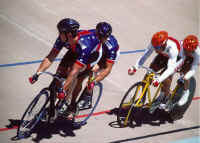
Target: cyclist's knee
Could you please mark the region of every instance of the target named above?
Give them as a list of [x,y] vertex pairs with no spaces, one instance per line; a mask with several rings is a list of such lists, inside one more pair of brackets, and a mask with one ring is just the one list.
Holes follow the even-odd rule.
[[162,91],[166,93],[169,93],[170,87],[171,86],[172,78],[168,77],[170,78],[167,78],[167,79],[163,81]]

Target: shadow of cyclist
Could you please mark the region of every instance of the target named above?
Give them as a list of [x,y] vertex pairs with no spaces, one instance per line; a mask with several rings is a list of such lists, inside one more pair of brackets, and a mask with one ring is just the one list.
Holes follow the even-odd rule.
[[[71,120],[66,120],[66,118],[60,118],[55,121],[55,122],[51,124],[44,122],[42,122],[38,123],[38,124],[33,131],[33,134],[37,134],[33,136],[35,137],[29,136],[32,137],[32,141],[38,143],[43,139],[50,139],[52,136],[57,134],[63,137],[68,137],[68,136],[72,137],[76,136],[74,132],[72,131],[79,129],[80,129],[80,127],[78,128],[73,127],[72,122]],[[9,118],[10,124],[5,127],[9,128],[12,128],[18,126],[19,126],[20,120],[16,120],[10,119]],[[12,138],[11,139],[12,141]]]
[[[130,115],[130,123],[129,125],[131,128],[138,127],[142,126],[142,124],[148,124],[154,126],[160,126],[162,124],[169,123],[173,123],[173,121],[167,112],[166,112],[162,110],[158,109],[153,113],[155,114],[150,114],[148,109],[146,108],[134,108],[134,112]],[[111,115],[112,114],[117,115],[118,113],[118,108],[113,108],[110,113],[107,113]],[[119,128],[119,124],[117,127],[116,122],[112,122],[108,125],[112,126],[110,127]],[[127,111],[122,112],[124,113]]]

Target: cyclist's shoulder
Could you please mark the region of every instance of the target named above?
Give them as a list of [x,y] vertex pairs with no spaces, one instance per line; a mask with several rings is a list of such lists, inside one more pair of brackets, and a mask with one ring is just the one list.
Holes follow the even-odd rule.
[[70,46],[71,45],[67,42],[62,42],[60,36],[58,36],[53,46],[53,48],[58,49],[56,50],[60,50],[64,47],[69,48]]
[[79,44],[84,45],[88,47],[92,47],[98,44],[99,44],[99,39],[98,39],[94,30],[85,30],[87,31],[82,31],[82,32],[79,37]]
[[194,51],[194,55],[199,58],[200,58],[200,46],[197,46],[196,50]]
[[176,41],[169,39],[167,42],[166,50],[170,53],[179,53],[181,49],[180,42],[178,41]]
[[113,44],[114,45],[118,45],[118,42],[115,36],[113,35],[111,35],[109,36],[107,41]]
[[103,45],[103,47],[108,49],[109,50],[118,50],[119,48],[118,42],[116,38],[112,35],[110,35],[107,40]]
[[95,29],[91,29],[87,30],[79,30],[78,33],[79,37],[84,38],[84,37],[95,36]]

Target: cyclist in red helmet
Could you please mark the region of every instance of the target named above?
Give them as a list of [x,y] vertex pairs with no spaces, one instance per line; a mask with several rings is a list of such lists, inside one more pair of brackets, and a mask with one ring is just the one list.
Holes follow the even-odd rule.
[[133,75],[141,65],[143,65],[150,55],[155,51],[157,54],[150,66],[154,71],[158,71],[162,70],[162,75],[161,73],[160,77],[154,79],[153,84],[156,88],[161,82],[165,85],[163,86],[162,86],[160,94],[156,101],[154,102],[150,111],[152,114],[154,111],[155,107],[161,106],[162,107],[167,107],[163,105],[165,105],[168,99],[170,85],[171,85],[173,73],[175,72],[175,67],[179,53],[180,49],[180,45],[178,41],[177,40],[173,38],[168,36],[168,32],[164,31],[161,31],[154,34],[151,40],[151,42],[147,48],[143,56],[139,59],[135,65],[130,68],[129,67],[128,73],[129,75]]
[[198,65],[200,64],[200,51],[198,38],[194,35],[188,35],[183,41],[181,45],[183,47],[180,53],[181,60],[177,63],[179,63],[177,67],[180,67],[179,70],[182,76],[180,77],[182,78],[178,79],[184,82],[184,89],[182,98],[179,100],[178,105],[181,106],[185,104],[188,100],[190,94],[189,91],[189,80],[195,73],[198,69]]

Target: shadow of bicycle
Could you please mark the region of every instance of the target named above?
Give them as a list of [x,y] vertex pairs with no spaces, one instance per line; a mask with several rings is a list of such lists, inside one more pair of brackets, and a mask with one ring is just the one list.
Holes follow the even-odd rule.
[[[135,108],[130,117],[131,124],[129,124],[129,127],[133,128],[137,127],[141,127],[144,124],[148,124],[152,126],[160,126],[161,124],[172,123],[173,123],[173,121],[168,113],[162,110],[158,109],[152,114],[149,113],[149,109],[145,108]],[[112,115],[116,115],[117,117],[118,112],[118,108],[113,108],[108,114]],[[109,125],[114,128],[120,128],[120,127],[117,121],[116,121],[109,123]],[[123,112],[126,113],[126,111]],[[124,115],[119,115],[122,116]]]
[[[72,125],[72,121],[65,118],[60,118],[55,121],[55,122],[51,124],[44,122],[42,122],[38,123],[38,124],[33,131],[32,135],[29,137],[28,138],[32,137],[32,141],[38,143],[42,140],[45,139],[49,139],[54,135],[59,135],[63,137],[74,137],[76,136],[74,132],[74,130],[80,129],[80,127],[77,127],[77,128]],[[20,122],[20,120],[16,120],[10,119],[9,118],[10,124],[5,127],[10,128],[14,127],[19,126]],[[11,140],[13,140],[14,137],[12,137]]]

